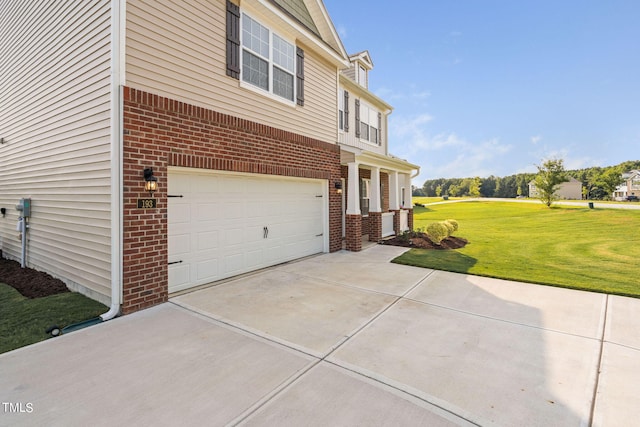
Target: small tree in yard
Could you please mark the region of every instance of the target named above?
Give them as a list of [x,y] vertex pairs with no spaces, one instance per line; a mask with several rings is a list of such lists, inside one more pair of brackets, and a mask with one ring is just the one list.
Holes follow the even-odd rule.
[[539,194],[539,198],[548,208],[556,198],[555,193],[561,183],[569,181],[565,171],[562,159],[551,159],[546,161],[541,165],[535,165],[538,169],[538,173],[535,179],[535,185]]

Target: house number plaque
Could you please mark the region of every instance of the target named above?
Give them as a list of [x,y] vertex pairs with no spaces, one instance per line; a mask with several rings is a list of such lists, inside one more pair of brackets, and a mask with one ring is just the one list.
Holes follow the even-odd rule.
[[151,198],[147,198],[145,199],[137,199],[137,207],[140,209],[156,208],[157,207],[157,203],[156,199]]

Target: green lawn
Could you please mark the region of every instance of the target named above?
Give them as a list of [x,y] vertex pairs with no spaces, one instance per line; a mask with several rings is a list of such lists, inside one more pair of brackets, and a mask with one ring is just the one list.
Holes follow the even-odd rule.
[[51,325],[57,325],[62,328],[72,324],[94,318],[107,311],[107,307],[78,293],[69,292],[42,298],[30,299],[23,297],[13,288],[0,282],[0,353],[8,351],[47,339],[49,335],[44,331]]
[[456,272],[630,296],[640,297],[640,235],[637,230],[640,223],[640,210],[593,209],[563,206],[548,208],[540,204],[499,202],[469,201],[465,202],[416,207],[414,211],[414,228],[426,227],[429,223],[447,219],[457,219],[460,227],[455,236],[466,238],[470,242],[465,248],[453,251],[434,251],[414,249],[395,259],[394,262]]

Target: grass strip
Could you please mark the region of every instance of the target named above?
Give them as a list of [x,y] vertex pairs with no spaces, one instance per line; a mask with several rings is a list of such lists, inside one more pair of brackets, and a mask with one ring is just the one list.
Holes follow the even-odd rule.
[[29,299],[22,296],[14,288],[0,282],[0,353],[2,353],[47,339],[49,335],[44,331],[51,325],[58,325],[61,329],[71,324],[97,317],[108,310],[106,306],[83,295],[74,292],[59,294],[41,298]]
[[458,220],[460,227],[455,236],[467,238],[470,243],[464,248],[453,251],[438,251],[413,249],[392,261],[397,263],[454,272],[628,296],[640,297],[640,285],[637,279],[640,275],[640,234],[636,231],[640,220],[640,210],[592,209],[577,207],[559,206],[548,208],[540,204],[470,201],[417,207],[414,211],[414,228],[425,228],[430,223],[451,218]]

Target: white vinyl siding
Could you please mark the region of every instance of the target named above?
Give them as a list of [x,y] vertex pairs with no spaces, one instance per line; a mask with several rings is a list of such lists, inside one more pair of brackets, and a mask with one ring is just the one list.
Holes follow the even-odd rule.
[[110,209],[110,1],[56,3],[42,0],[36,1],[8,0],[0,6],[0,133],[5,143],[0,146],[0,205],[7,208],[6,218],[0,218],[0,248],[6,258],[19,259],[21,243],[15,230],[18,214],[14,207],[21,197],[32,197],[32,214],[28,236],[27,265],[62,279],[73,289],[83,288],[85,292],[104,302],[109,300],[111,276]]
[[[305,52],[305,91],[304,107],[289,104],[241,86],[243,83],[226,76],[226,2],[174,2],[167,0],[149,1],[133,0],[127,3],[127,68],[126,83],[131,87],[201,106],[220,112],[328,142],[336,142],[337,119],[336,115],[337,69],[325,61],[307,46],[300,46]],[[261,23],[282,32],[282,36],[298,44],[291,29],[282,29],[266,16],[260,15]]]

